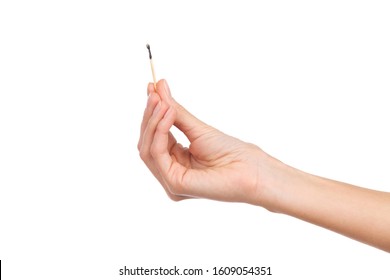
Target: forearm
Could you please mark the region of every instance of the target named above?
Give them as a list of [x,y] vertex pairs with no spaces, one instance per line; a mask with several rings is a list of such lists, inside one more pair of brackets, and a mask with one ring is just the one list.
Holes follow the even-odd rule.
[[275,173],[272,180],[269,180],[266,185],[262,186],[267,197],[267,201],[262,201],[265,207],[273,211],[289,215],[320,226],[381,249],[390,252],[390,193],[381,192],[362,188],[312,175],[298,170],[278,162],[272,163]]

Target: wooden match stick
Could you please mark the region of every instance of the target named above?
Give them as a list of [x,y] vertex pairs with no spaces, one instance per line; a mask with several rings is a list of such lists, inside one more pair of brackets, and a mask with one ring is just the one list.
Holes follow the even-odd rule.
[[157,92],[156,79],[154,70],[153,59],[152,61],[152,56],[150,48],[150,46],[148,43],[146,46],[149,52],[149,56],[151,68],[153,78],[154,86],[154,87]]

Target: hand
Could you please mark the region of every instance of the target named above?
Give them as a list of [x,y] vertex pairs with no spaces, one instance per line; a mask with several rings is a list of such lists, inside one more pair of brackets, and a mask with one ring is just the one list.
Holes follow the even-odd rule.
[[[256,146],[229,136],[202,122],[192,115],[173,99],[166,81],[162,80],[157,83],[157,93],[154,89],[153,85],[149,83],[148,90],[149,96],[142,123],[138,148],[142,159],[164,188],[170,198],[176,201],[190,197],[199,197],[225,201],[245,202],[258,204],[261,191],[261,179],[263,173],[261,161],[269,156]],[[173,124],[184,133],[191,143],[189,148],[185,148],[177,142],[173,135],[169,131]]]

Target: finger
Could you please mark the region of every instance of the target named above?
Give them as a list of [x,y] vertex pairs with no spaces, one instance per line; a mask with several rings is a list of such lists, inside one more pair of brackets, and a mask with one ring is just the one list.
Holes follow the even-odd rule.
[[147,93],[148,97],[151,93],[156,93],[156,91],[154,87],[154,84],[153,83],[149,83],[147,87]]
[[[153,174],[163,187],[169,197],[174,201],[178,201],[189,198],[184,196],[178,196],[173,194],[168,187],[168,185],[161,175],[154,161],[150,155],[150,149],[148,148],[150,145],[150,134],[153,130],[153,124],[154,122],[150,120],[156,108],[157,104],[161,101],[160,96],[155,90],[153,83],[149,83],[147,89],[148,97],[149,95],[147,106],[145,109],[143,119],[141,126],[140,139],[139,138],[138,148],[140,151],[141,158],[142,158],[147,166]],[[177,142],[173,135],[168,131],[168,145],[167,147],[168,151],[173,150],[174,157],[180,158],[181,156],[177,150],[173,148],[177,145]]]
[[138,149],[139,151],[142,144],[142,143],[145,130],[150,118],[151,117],[154,110],[160,100],[160,98],[158,94],[151,94],[148,99],[146,109],[145,107],[143,118],[141,125],[140,131],[140,135],[138,145]]
[[160,96],[162,100],[175,107],[177,114],[174,125],[182,131],[187,137],[191,142],[197,138],[202,135],[207,131],[211,130],[212,128],[201,121],[194,116],[172,98],[170,89],[166,80],[162,79],[157,84],[157,91]]
[[149,83],[147,87],[147,91],[148,97],[147,105],[144,111],[143,119],[141,125],[140,131],[140,135],[137,147],[139,151],[141,146],[141,145],[144,133],[144,131],[151,115],[153,111],[159,100],[160,100],[159,95],[156,94],[151,96],[150,94],[155,92],[154,86],[153,83]]
[[174,125],[186,135],[190,142],[192,142],[204,134],[213,130],[213,128],[201,121],[190,113],[181,105],[175,101],[175,106],[177,114]]
[[[140,152],[141,153],[141,157],[150,170],[164,188],[167,194],[172,200],[177,201],[184,199],[187,197],[176,196],[169,190],[168,185],[164,179],[151,156],[150,151],[151,150],[150,146],[152,142],[153,135],[155,134],[156,128],[161,119],[166,111],[168,107],[163,105],[161,101],[156,107],[153,112],[149,120],[145,130],[142,144]],[[170,132],[168,132],[168,143],[166,149],[171,150],[172,148],[177,142],[176,140]]]
[[158,125],[156,130],[151,148],[151,154],[162,177],[171,193],[181,184],[181,179],[185,173],[187,169],[182,165],[178,162],[173,160],[169,150],[167,148],[169,140],[169,130],[172,126],[175,120],[175,111],[173,107],[170,107]]
[[[168,109],[167,105],[160,101],[158,105],[155,108],[146,126],[141,144],[140,153],[141,157],[151,170],[153,168],[154,162],[152,158],[152,150],[151,146],[154,140],[157,128],[159,124],[163,118],[165,114]],[[169,131],[168,127],[167,137],[167,141],[163,143],[169,152],[177,142],[173,135]]]
[[170,150],[171,155],[173,155],[175,160],[187,168],[191,168],[191,160],[189,150],[188,148],[184,148],[181,144],[177,143],[175,143]]
[[170,150],[168,149],[169,141],[169,130],[172,126],[174,122],[175,116],[175,112],[173,108],[174,107],[170,107],[165,114],[160,122],[156,128],[150,150],[153,158],[157,164],[157,166],[162,173],[168,173],[169,168],[173,161],[170,154]]
[[162,80],[159,80],[156,86],[158,94],[160,95],[161,99],[168,103],[170,105],[174,104],[173,103],[173,99],[167,82],[165,79],[160,79]]
[[153,141],[154,135],[158,124],[164,116],[168,108],[166,104],[160,101],[159,101],[157,105],[155,107],[153,111],[151,116],[147,122],[142,138],[141,146],[140,150],[141,156],[142,159],[147,160],[150,155],[150,151],[151,145]]
[[153,136],[154,134],[158,123],[164,115],[164,108],[162,108],[162,103],[158,95],[152,93],[149,99],[153,98],[159,102],[156,102],[156,106],[151,106],[148,100],[148,105],[145,111],[145,115],[144,120],[142,124],[141,133],[142,136],[140,140],[139,148],[140,152],[140,156],[150,170],[153,174],[164,187],[166,189],[164,180],[163,179],[155,165],[152,157],[150,153],[150,147],[153,140]]

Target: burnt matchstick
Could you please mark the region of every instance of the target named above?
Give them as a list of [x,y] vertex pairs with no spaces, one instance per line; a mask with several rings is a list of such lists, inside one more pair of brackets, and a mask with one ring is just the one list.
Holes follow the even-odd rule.
[[152,61],[152,56],[150,48],[150,46],[148,43],[146,46],[148,50],[149,54],[149,56],[151,68],[153,78],[154,86],[154,87],[157,92],[156,79],[154,70],[153,59]]

